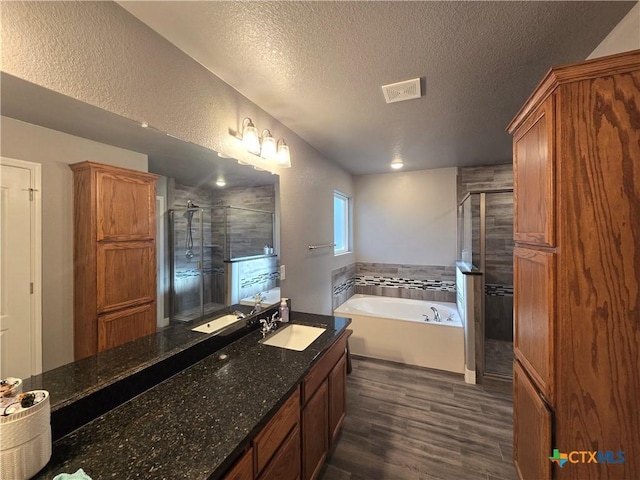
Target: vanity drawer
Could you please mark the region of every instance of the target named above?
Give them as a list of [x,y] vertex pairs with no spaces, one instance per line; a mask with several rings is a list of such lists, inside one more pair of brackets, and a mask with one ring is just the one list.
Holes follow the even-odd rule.
[[253,444],[256,459],[257,473],[261,472],[286,438],[295,425],[299,423],[300,415],[300,390],[298,387],[280,409],[254,439]]
[[305,378],[303,384],[303,403],[305,405],[324,381],[345,352],[346,350],[348,337],[352,332],[348,330],[346,330],[335,343],[312,368]]

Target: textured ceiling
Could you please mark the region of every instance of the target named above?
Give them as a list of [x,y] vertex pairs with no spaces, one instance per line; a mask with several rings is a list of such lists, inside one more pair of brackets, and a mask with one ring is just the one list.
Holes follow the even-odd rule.
[[[511,162],[511,141],[504,129],[550,66],[584,60],[636,2],[526,2],[431,2],[427,1],[335,2],[186,2],[126,1],[119,4],[305,139],[311,145],[355,175],[388,172],[391,159],[402,158],[408,170]],[[423,78],[423,96],[417,100],[386,105],[380,86],[416,77]]]

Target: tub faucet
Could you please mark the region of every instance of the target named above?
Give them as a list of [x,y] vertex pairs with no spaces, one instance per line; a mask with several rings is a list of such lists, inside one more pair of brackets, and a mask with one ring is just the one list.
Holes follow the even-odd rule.
[[434,313],[434,321],[436,322],[440,322],[442,321],[440,315],[438,311],[435,307],[432,306],[431,309]]

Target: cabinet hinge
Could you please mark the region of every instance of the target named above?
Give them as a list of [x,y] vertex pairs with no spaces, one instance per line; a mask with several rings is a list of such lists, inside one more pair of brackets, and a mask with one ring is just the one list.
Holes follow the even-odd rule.
[[33,294],[34,292],[34,285],[32,281],[30,284],[30,294]]

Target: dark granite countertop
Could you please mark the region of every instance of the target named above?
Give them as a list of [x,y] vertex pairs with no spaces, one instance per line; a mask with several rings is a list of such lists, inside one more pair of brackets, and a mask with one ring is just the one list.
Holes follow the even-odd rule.
[[81,468],[95,480],[105,478],[173,479],[183,478],[194,479],[220,478],[271,416],[300,382],[315,360],[331,345],[350,323],[349,319],[296,312],[291,312],[291,322],[327,326],[327,330],[305,350],[301,352],[259,344],[262,334],[256,330],[102,416],[55,442],[51,462],[34,478],[49,479],[62,472],[72,473]]
[[[206,319],[194,322],[176,323],[164,328],[153,334],[65,365],[24,380],[23,391],[42,389],[49,391],[52,413],[78,400],[162,361],[207,339],[208,335],[191,331],[193,327],[206,322]],[[243,305],[233,305],[209,317],[215,318],[238,310],[248,314],[251,309]]]

